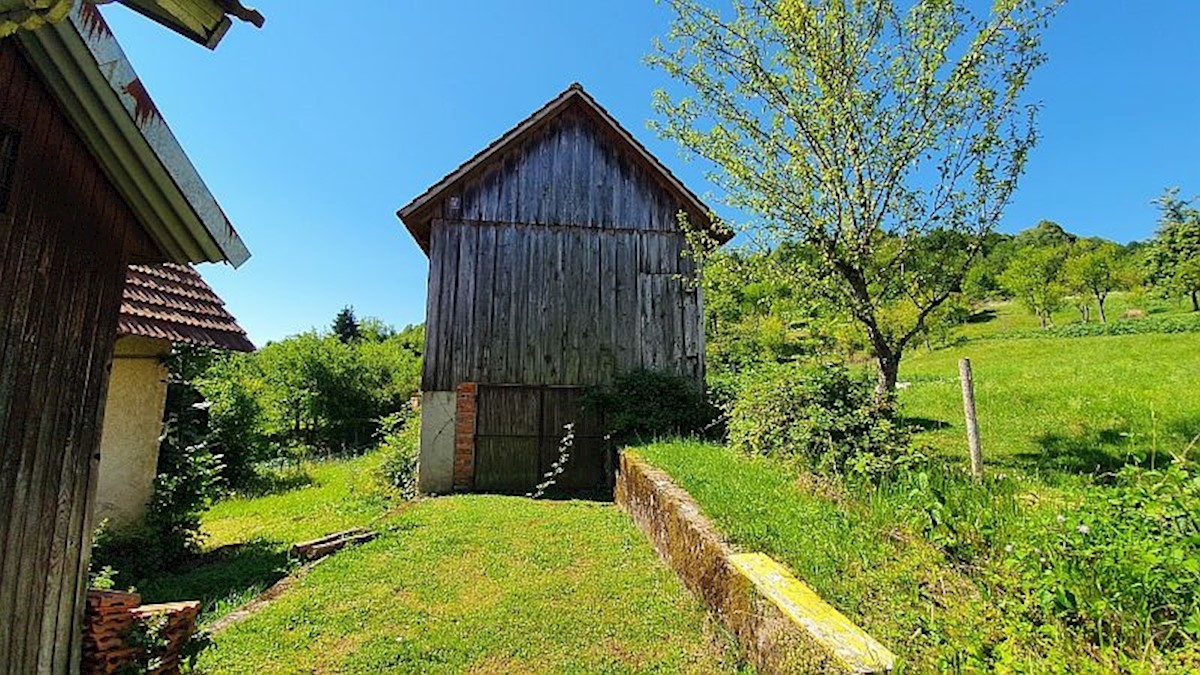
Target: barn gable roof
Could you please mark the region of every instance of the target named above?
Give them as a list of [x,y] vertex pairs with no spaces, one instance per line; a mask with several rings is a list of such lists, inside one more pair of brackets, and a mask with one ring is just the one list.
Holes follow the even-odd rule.
[[224,302],[207,284],[192,266],[172,263],[155,265],[132,265],[128,268],[118,323],[118,334],[124,336],[140,336],[227,350],[249,352],[255,348],[235,319],[224,307]]
[[[709,208],[655,156],[651,153],[578,83],[574,83],[557,96],[397,211],[398,216],[423,250],[428,254],[432,221],[437,216],[436,209],[441,197],[453,193],[460,184],[484,172],[496,162],[502,160],[507,150],[523,143],[526,138],[536,133],[551,121],[571,109],[579,108],[617,140],[616,146],[644,168],[660,187],[678,199],[694,223],[706,228],[712,225]],[[718,234],[723,243],[729,235]]]

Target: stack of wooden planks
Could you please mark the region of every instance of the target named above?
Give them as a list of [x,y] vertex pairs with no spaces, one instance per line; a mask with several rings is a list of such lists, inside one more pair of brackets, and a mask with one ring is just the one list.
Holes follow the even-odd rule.
[[306,561],[314,561],[336,552],[349,545],[355,545],[371,541],[377,537],[377,533],[361,528],[352,528],[345,531],[332,534],[313,540],[295,544],[291,549],[291,555]]

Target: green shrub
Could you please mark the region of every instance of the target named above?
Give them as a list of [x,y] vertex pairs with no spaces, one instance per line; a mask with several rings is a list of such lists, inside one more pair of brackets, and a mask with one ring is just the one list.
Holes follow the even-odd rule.
[[707,400],[704,391],[691,379],[664,372],[637,370],[617,376],[611,386],[591,390],[584,396],[582,404],[601,413],[604,417],[607,430],[614,442],[624,444],[638,440],[647,441],[662,437],[702,435],[711,431],[718,412]]
[[908,434],[892,415],[893,406],[882,406],[877,403],[872,379],[866,374],[853,374],[841,363],[794,363],[767,366],[747,375],[729,408],[728,428],[730,444],[742,453],[798,460],[808,469],[828,473],[851,472],[872,475],[888,471],[896,462],[913,458]]
[[380,426],[382,439],[380,445],[383,458],[378,470],[378,478],[386,487],[399,493],[403,498],[410,499],[417,496],[417,479],[420,444],[420,423],[419,416],[399,413],[380,419]]
[[1031,501],[1027,483],[1015,478],[987,477],[980,485],[961,471],[930,465],[919,471],[904,472],[865,491],[854,492],[873,512],[891,514],[945,553],[949,559],[987,590],[1002,611],[1002,632],[1019,642],[1032,637],[1047,659],[1061,658],[1060,643],[1084,643],[1105,653],[1105,663],[1143,666],[1152,661],[1169,670],[1171,660],[1186,659],[1200,636],[1200,474],[1193,465],[1177,461],[1163,470],[1126,466],[1106,484],[1081,484],[1067,500]]
[[247,357],[240,354],[230,354],[217,358],[195,382],[196,388],[210,404],[208,425],[209,437],[213,450],[221,455],[223,461],[222,478],[225,490],[240,490],[253,484],[257,479],[255,465],[268,457],[269,447],[264,430],[265,418],[262,406],[245,372],[248,365]]
[[358,340],[344,342],[334,335],[311,331],[266,344],[257,353],[232,355],[218,361],[202,380],[202,388],[213,403],[214,433],[229,456],[233,488],[250,475],[240,467],[253,465],[253,459],[279,453],[264,450],[265,445],[280,448],[306,447],[310,455],[355,454],[373,445],[378,436],[378,419],[405,408],[418,386],[423,335],[421,327],[409,327],[397,334],[386,327],[371,325]]
[[1161,471],[1129,466],[1120,471],[1113,486],[1093,486],[1081,501],[1010,544],[1005,563],[1017,573],[1028,594],[1027,607],[1035,613],[1058,618],[1099,646],[1114,645],[1140,650],[1149,643],[1164,651],[1183,648],[1200,638],[1200,475],[1194,467],[1178,460]]
[[1069,338],[1142,334],[1162,334],[1195,333],[1200,332],[1200,313],[1168,316],[1118,320],[1107,323],[1087,323],[1077,322],[1046,329],[1011,331],[995,335],[990,339],[1011,339],[1053,337]]
[[147,576],[181,562],[198,551],[201,543],[200,515],[221,492],[223,463],[208,443],[208,405],[192,385],[190,377],[204,368],[211,355],[201,350],[181,349],[174,352],[168,361],[169,381],[165,413],[166,421],[164,434],[161,440],[152,497],[144,519],[137,525],[119,530],[110,530],[103,522],[96,536],[91,569],[98,571],[112,566],[122,582]]

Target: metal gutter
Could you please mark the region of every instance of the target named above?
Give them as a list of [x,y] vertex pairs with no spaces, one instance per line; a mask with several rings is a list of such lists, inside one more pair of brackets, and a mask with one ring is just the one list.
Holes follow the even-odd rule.
[[18,32],[17,39],[61,104],[70,119],[143,226],[172,262],[229,262],[236,268],[248,259],[249,251],[169,129],[95,5],[80,2],[64,21],[35,30]]

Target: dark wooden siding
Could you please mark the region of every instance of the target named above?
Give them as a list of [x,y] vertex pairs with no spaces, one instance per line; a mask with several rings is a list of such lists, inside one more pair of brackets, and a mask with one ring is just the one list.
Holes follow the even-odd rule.
[[19,132],[16,167],[7,206],[0,215],[0,673],[68,672],[80,660],[80,623],[91,537],[91,506],[105,393],[126,263],[135,251],[143,258],[152,246],[12,39],[0,40],[0,125]]
[[436,222],[433,228],[423,389],[430,391],[450,391],[462,382],[552,385],[596,385],[610,382],[615,374],[642,368],[674,372],[700,380],[703,375],[702,301],[699,291],[684,280],[691,264],[679,254],[683,236],[673,232],[599,230],[486,223]]
[[682,279],[692,272],[691,261],[682,255],[686,243],[676,221],[681,205],[645,170],[625,153],[581,110],[568,110],[445,197],[431,229],[424,390],[449,392],[462,382],[550,385],[592,385],[609,383],[616,373],[642,368],[672,371],[699,380],[703,379],[702,297]]
[[603,438],[605,426],[599,414],[581,405],[582,389],[577,387],[546,387],[511,385],[482,386],[478,388],[474,488],[482,491],[525,495],[534,490],[560,457],[560,449],[566,426],[572,423],[574,434],[563,473],[558,475],[550,491],[554,493],[598,492],[608,486],[611,463],[608,453],[608,445]]
[[[645,230],[676,231],[677,215],[682,206],[629,154],[617,151],[611,137],[582,110],[575,107],[550,120],[524,144],[509,149],[502,158],[494,161],[482,172],[465,180],[442,201],[441,213],[445,218],[532,224],[574,225]],[[456,210],[450,202],[450,196],[460,199]]]

